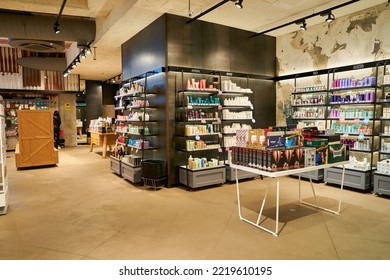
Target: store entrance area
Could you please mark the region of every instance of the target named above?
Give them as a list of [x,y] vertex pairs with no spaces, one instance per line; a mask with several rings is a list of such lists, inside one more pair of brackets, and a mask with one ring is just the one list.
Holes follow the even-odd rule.
[[[96,260],[140,259],[181,259],[185,260],[236,259],[344,259],[390,259],[390,215],[388,197],[377,197],[369,193],[363,193],[346,189],[343,193],[343,202],[340,216],[320,211],[298,204],[298,180],[293,178],[282,178],[280,194],[280,232],[277,238],[240,220],[237,211],[236,185],[231,183],[211,188],[188,191],[183,187],[163,188],[158,190],[148,189],[132,184],[111,172],[109,158],[103,159],[97,151],[89,152],[89,146],[83,145],[59,150],[59,163],[57,167],[16,170],[14,153],[8,151],[7,158],[9,177],[9,207],[6,215],[0,216],[0,259],[60,260],[81,259]],[[261,200],[270,178],[241,181],[241,206],[244,214],[254,220],[261,204]],[[328,207],[336,207],[339,191],[338,187],[327,186],[321,183],[315,185],[319,202]],[[275,218],[275,188],[271,188],[264,212],[264,225],[273,225]],[[309,183],[305,180],[302,184],[304,200],[311,195]]]

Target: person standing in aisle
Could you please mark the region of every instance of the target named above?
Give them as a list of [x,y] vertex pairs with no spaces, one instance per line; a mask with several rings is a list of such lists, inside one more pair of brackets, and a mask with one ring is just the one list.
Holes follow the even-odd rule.
[[54,111],[53,117],[54,133],[54,146],[57,150],[58,149],[60,142],[60,130],[61,120],[60,115],[58,111]]

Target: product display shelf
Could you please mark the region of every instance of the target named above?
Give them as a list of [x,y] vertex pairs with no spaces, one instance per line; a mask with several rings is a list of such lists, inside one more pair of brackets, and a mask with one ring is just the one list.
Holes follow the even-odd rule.
[[[328,75],[314,75],[311,77],[300,77],[296,76],[294,79],[294,90],[291,94],[291,105],[292,113],[291,118],[294,122],[291,124],[296,124],[300,128],[316,126],[320,129],[326,129],[327,125],[328,117]],[[319,169],[299,174],[301,178],[311,179],[317,182],[322,182],[324,177],[324,169]],[[290,175],[298,178],[298,175]]]
[[379,136],[380,140],[379,156],[379,160],[384,160],[390,158],[390,84],[382,84],[381,88],[382,94],[381,98],[379,102],[382,106],[381,107],[380,128],[380,132]]
[[1,124],[0,131],[0,150],[1,154],[0,155],[1,174],[0,181],[1,179],[0,186],[0,215],[6,214],[8,206],[8,176],[6,160],[6,149],[5,118],[5,112],[4,107],[1,103],[0,106],[0,120]]
[[[159,149],[154,145],[157,141],[158,133],[156,133],[158,125],[158,121],[154,119],[155,115],[154,113],[157,107],[153,105],[156,94],[147,92],[148,88],[148,76],[146,73],[143,78],[137,77],[133,79],[128,83],[124,83],[115,98],[117,104],[115,108],[117,111],[121,111],[122,115],[127,116],[127,118],[120,117],[115,119],[116,122],[118,138],[116,142],[114,155],[110,159],[110,167],[112,171],[133,183],[142,183],[141,170],[141,162],[144,160],[146,151],[151,151]],[[128,160],[137,158],[137,164],[133,164]],[[136,146],[134,141],[139,142]]]
[[[350,164],[346,166],[344,185],[361,190],[368,190],[372,189],[373,181],[373,171],[375,170],[378,159],[380,147],[380,131],[379,127],[380,117],[379,117],[381,106],[378,101],[379,99],[377,82],[378,78],[378,65],[373,76],[372,69],[357,69],[353,68],[345,71],[337,73],[337,68],[328,78],[332,80],[328,95],[329,113],[329,128],[347,138],[362,142],[366,141],[366,145],[364,148],[358,147],[355,148],[350,146]],[[339,168],[331,168],[324,171],[324,181],[328,183],[340,184],[341,172]]]
[[[249,78],[238,78],[224,77],[220,77],[222,91],[219,95],[222,101],[222,110],[228,110],[233,113],[242,111],[253,112],[254,108],[253,103],[253,91],[249,87]],[[252,124],[255,123],[253,116],[237,118],[230,118],[223,115],[221,120],[222,124],[223,145],[222,147],[226,168],[226,180],[231,182],[236,180],[236,174],[229,164],[228,155],[231,147],[236,145],[236,132],[223,132],[228,129],[224,128],[240,125],[240,129],[250,129]],[[239,180],[246,179],[255,178],[256,174],[240,170],[236,173]],[[237,91],[237,85],[243,85],[244,87]]]
[[319,127],[319,129],[325,129],[327,124],[328,106],[327,108],[328,92],[327,75],[315,75],[312,77],[299,77],[297,75],[294,79],[294,89],[291,93],[291,119],[299,128],[310,127],[315,125]]
[[178,153],[178,158],[177,163],[179,184],[186,186],[187,190],[196,188],[207,187],[222,184],[226,181],[225,174],[225,166],[221,159],[221,105],[220,92],[212,81],[213,75],[182,73],[182,90],[177,91],[175,96],[176,108],[176,132],[174,136],[176,149]]
[[381,195],[390,195],[390,75],[386,69],[388,66],[385,62],[383,69],[384,74],[381,89],[382,94],[379,102],[381,105],[380,130],[379,139],[380,137],[379,154],[379,161],[377,165],[377,170],[374,174],[374,193]]

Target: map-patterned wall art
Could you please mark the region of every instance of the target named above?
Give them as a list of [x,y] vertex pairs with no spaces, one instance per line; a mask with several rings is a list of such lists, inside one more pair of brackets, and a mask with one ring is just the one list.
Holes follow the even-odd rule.
[[[307,31],[298,31],[277,37],[277,72],[279,76],[312,71],[379,60],[390,59],[390,4],[386,3],[350,15],[338,18],[330,23],[319,24],[312,26],[308,25]],[[291,109],[291,93],[294,89],[294,80],[286,80],[277,82],[276,87],[277,98],[276,103],[276,121],[278,126],[286,125],[286,119],[290,117]],[[316,76],[310,78],[312,81],[305,81],[309,84],[326,84],[326,78]]]

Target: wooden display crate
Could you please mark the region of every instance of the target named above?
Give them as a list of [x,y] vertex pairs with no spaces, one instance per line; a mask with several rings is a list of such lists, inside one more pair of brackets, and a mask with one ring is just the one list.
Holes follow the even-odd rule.
[[15,160],[17,168],[53,165],[58,164],[58,151],[54,147],[53,115],[52,111],[46,110],[17,110],[18,118],[19,141],[15,149]]

